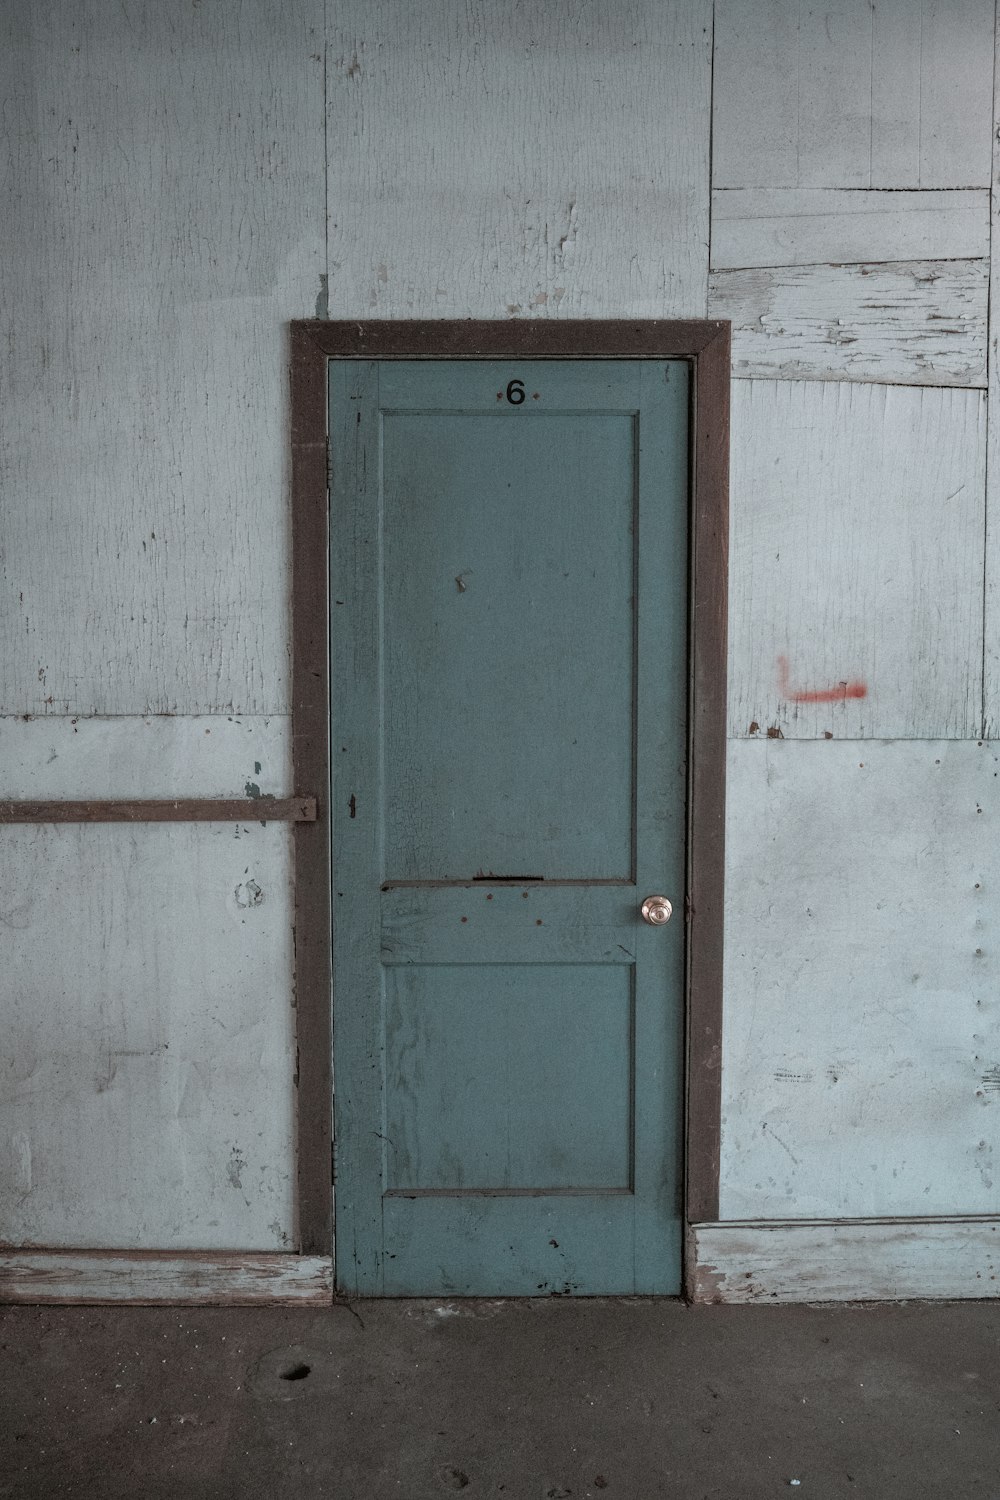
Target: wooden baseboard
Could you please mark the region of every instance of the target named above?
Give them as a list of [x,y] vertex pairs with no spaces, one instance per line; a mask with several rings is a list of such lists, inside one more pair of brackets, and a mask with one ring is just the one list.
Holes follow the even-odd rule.
[[688,1293],[695,1303],[809,1302],[926,1299],[982,1299],[1000,1296],[1000,1218],[983,1216],[962,1217],[703,1223],[690,1227]]
[[32,1250],[0,1250],[0,1304],[158,1305],[328,1305],[332,1300],[332,1263],[329,1258],[283,1253],[240,1253]]
[[[697,1303],[809,1302],[926,1299],[982,1299],[1000,1296],[1000,1217],[971,1217],[805,1221],[738,1221],[696,1224],[690,1229],[689,1296]],[[333,1295],[332,1263],[329,1258],[280,1253],[231,1253],[32,1250],[0,1250],[0,1304],[135,1305],[329,1305]]]

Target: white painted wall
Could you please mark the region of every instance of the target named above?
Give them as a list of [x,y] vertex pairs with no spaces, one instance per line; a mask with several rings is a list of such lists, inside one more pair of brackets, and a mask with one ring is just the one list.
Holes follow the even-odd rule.
[[6,1025],[17,1046],[4,1055],[3,1237],[11,1243],[48,1246],[283,1249],[295,1243],[292,1079],[295,1065],[289,978],[293,961],[289,911],[291,849],[286,825],[63,826],[42,831],[8,828],[0,845]]
[[[0,623],[0,793],[18,797],[201,795],[290,792],[288,736],[289,553],[286,320],[313,314],[325,273],[324,0],[194,1],[12,0],[0,9],[0,91],[4,100],[2,174],[10,196],[0,222],[3,336],[0,340]],[[278,1249],[294,1244],[294,1033],[288,833],[279,827],[176,827],[0,831],[0,1240],[45,1245]]]
[[[8,210],[0,220],[3,547],[0,560],[0,764],[8,796],[288,792],[287,319],[304,316],[727,316],[735,321],[728,911],[722,1207],[729,1219],[978,1214],[990,1203],[1000,1047],[989,911],[1000,780],[991,746],[1000,686],[997,328],[993,85],[994,0],[826,0],[632,0],[476,1],[198,0],[11,0],[0,19]],[[199,828],[6,832],[0,1007],[8,1039],[0,1069],[0,1237],[31,1244],[264,1249],[294,1243],[292,984],[285,834]],[[194,1109],[198,1066],[213,1074]],[[241,906],[252,880],[266,900]]]

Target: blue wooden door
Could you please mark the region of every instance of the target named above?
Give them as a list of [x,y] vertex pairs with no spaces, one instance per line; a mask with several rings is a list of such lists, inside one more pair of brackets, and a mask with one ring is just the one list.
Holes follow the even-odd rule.
[[[496,1295],[675,1293],[680,1289],[687,661],[688,369],[682,361],[332,362],[330,380],[336,1268],[339,1288],[361,1295]],[[640,906],[652,894],[673,902],[673,921],[649,925]]]

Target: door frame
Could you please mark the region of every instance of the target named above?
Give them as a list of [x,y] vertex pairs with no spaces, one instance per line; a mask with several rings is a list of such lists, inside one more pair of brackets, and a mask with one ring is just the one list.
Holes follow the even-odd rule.
[[295,985],[297,1024],[297,1192],[300,1254],[325,1255],[333,1251],[332,1058],[334,998],[332,994],[329,618],[329,530],[328,365],[334,359],[685,359],[694,374],[689,455],[689,677],[688,736],[684,1159],[685,1285],[692,1288],[691,1225],[718,1220],[721,1110],[730,388],[730,323],[722,320],[657,321],[541,319],[528,321],[406,320],[369,321],[300,320],[290,324],[292,560],[292,700],[293,784],[299,794],[317,797],[317,821],[295,824]]

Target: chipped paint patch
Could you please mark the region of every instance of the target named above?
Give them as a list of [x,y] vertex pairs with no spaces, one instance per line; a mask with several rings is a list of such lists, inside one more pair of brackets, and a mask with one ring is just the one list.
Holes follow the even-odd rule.
[[246,1166],[246,1162],[239,1147],[234,1145],[226,1168],[228,1180],[234,1189],[242,1190],[242,1173]]
[[239,908],[244,909],[258,907],[263,904],[265,897],[263,890],[254,880],[250,879],[236,886],[234,893],[236,904]]
[[286,1248],[291,1245],[290,1236],[283,1228],[279,1220],[276,1219],[269,1223],[267,1227],[274,1235],[279,1244]]

